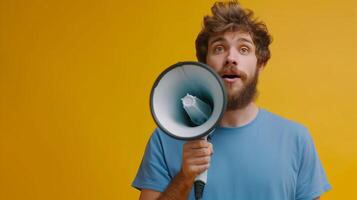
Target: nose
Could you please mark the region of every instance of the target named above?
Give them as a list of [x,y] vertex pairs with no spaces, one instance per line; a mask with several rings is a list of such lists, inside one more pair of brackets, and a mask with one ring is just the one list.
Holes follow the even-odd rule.
[[228,66],[237,66],[238,64],[238,53],[236,49],[234,48],[230,48],[228,52],[228,56],[227,54],[225,65]]

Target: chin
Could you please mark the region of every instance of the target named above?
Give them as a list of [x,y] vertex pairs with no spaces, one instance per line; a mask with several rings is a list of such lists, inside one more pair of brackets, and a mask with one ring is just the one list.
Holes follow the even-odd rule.
[[226,88],[227,90],[227,96],[230,97],[239,96],[242,90],[243,89],[237,88]]

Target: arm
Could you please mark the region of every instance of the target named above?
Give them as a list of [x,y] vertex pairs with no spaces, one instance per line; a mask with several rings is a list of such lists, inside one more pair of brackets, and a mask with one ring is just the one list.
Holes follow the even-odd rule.
[[183,147],[183,160],[180,172],[176,175],[167,188],[163,193],[157,191],[144,189],[141,191],[140,200],[183,200],[187,199],[192,189],[195,177],[204,171],[209,168],[210,156],[213,151],[212,144],[204,140],[196,140],[194,141],[190,141],[185,143]]
[[316,149],[311,136],[305,127],[300,132],[298,141],[299,149],[299,170],[297,178],[296,193],[296,199],[319,199],[322,194],[327,191],[331,189],[331,187],[328,181],[322,165],[317,153]]
[[162,193],[152,190],[143,190],[141,191],[140,200],[170,200],[183,199],[187,199],[189,194],[191,190],[194,179],[192,181],[190,180],[186,180],[186,179],[181,172],[177,174],[177,175],[171,182],[168,188]]
[[139,200],[153,200],[158,199],[161,193],[157,191],[145,189],[142,189],[140,195]]

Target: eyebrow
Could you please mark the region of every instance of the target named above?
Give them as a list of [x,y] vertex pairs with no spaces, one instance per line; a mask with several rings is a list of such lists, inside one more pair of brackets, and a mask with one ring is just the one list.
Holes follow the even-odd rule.
[[[213,40],[208,44],[211,45],[216,42],[226,41],[225,40],[225,38],[221,37],[217,37],[217,38]],[[239,38],[238,41],[246,42],[252,44],[250,45],[254,45],[253,42],[245,38]]]

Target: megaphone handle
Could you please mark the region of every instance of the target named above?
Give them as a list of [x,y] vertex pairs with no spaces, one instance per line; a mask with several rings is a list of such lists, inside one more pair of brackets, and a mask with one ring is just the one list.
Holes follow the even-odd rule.
[[195,178],[195,181],[201,181],[206,184],[207,182],[207,176],[208,170],[206,170],[203,172]]
[[206,170],[195,178],[194,187],[195,199],[198,200],[202,199],[204,188],[207,181],[207,174],[208,170]]
[[[203,192],[205,185],[207,182],[207,178],[208,170],[206,170],[203,172],[195,178],[194,187],[195,199],[198,200],[202,198]],[[207,140],[207,136],[206,135],[203,139]]]
[[[207,176],[208,170],[206,170],[203,172],[195,178],[195,182],[198,181],[202,181],[205,185],[207,182]],[[210,138],[210,136],[214,130],[212,130],[209,134],[203,137],[202,139],[210,141],[211,136]]]

